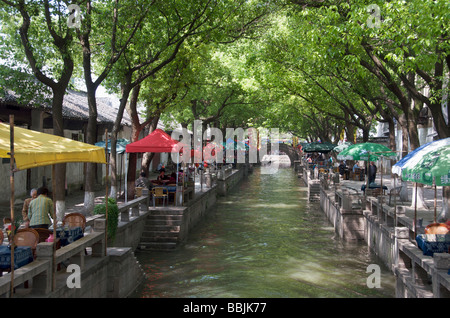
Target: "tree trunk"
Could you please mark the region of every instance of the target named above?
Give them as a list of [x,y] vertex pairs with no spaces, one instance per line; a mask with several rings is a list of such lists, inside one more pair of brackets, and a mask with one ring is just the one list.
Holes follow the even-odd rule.
[[[55,188],[51,189],[54,193],[53,199],[55,200],[56,211],[57,220],[61,221],[64,216],[65,212],[65,196],[66,174],[66,164],[55,164],[55,175],[53,175]],[[62,106],[64,97],[65,89],[60,88],[58,89],[53,89],[52,113],[53,117],[53,135],[64,137]]]
[[428,209],[430,208],[426,205],[424,195],[424,185],[419,183],[417,183],[417,197],[416,199],[415,188],[414,189],[415,186],[413,182],[413,187],[412,202],[411,207],[415,207],[416,202],[415,202],[417,199],[417,209]]
[[408,130],[407,128],[406,117],[403,113],[399,118],[398,124],[399,123],[400,124],[402,133],[402,143],[401,156],[402,158],[406,156],[408,154],[409,150]]
[[[87,84],[88,98],[89,112],[89,116],[86,133],[86,143],[94,145],[97,140],[97,111],[95,95],[96,93],[96,87],[91,87]],[[95,192],[94,194],[95,179],[96,163],[86,163],[85,178],[85,188],[84,207],[84,211],[86,215],[91,215],[94,208]]]
[[450,213],[449,209],[450,203],[450,186],[443,186],[442,189],[442,211],[438,214],[437,219],[436,217],[437,222],[444,223],[449,220],[450,220]]
[[[147,176],[149,176],[149,172],[150,164],[154,157],[155,153],[144,153],[141,166],[141,172],[145,172]],[[152,121],[148,129],[147,135],[151,133],[156,129],[160,116],[156,115],[157,116],[153,117]]]
[[131,73],[126,76],[126,83],[122,85],[121,92],[122,90],[121,96],[120,103],[119,107],[111,135],[111,154],[110,158],[111,176],[111,184],[110,197],[117,199],[117,161],[116,163],[117,153],[116,149],[117,143],[117,136],[121,126],[121,122],[123,117],[123,113],[131,91]]
[[367,129],[362,129],[363,133],[363,142],[368,142],[369,138],[369,129],[365,128]]
[[143,154],[141,169],[140,171],[145,173],[147,177],[148,175],[149,177],[150,169],[150,164],[154,157],[155,153],[151,153],[147,152]]
[[[408,154],[409,150],[408,129],[407,131],[406,117],[403,113],[401,116],[399,116],[398,122],[401,127],[402,135],[402,143],[401,156],[402,158]],[[408,193],[407,187],[408,183],[407,181],[402,181],[404,184],[400,193],[400,197],[402,201],[408,201],[409,196]]]
[[[131,142],[135,142],[139,140],[139,136],[142,129],[137,111],[137,104],[140,90],[141,86],[137,84],[133,89],[131,93],[130,99],[130,103],[125,107],[131,119],[132,124],[131,131]],[[135,193],[135,185],[137,166],[137,153],[130,153],[129,156],[127,176],[127,196],[128,200],[133,200]]]
[[345,130],[346,134],[346,137],[347,141],[351,142],[355,144],[356,144],[356,139],[355,135],[356,127],[353,125],[349,123],[346,128]]
[[[396,151],[396,147],[395,130],[395,124],[392,118],[389,118],[388,122],[389,128],[389,148],[394,151]],[[390,165],[391,167],[395,164],[396,160],[397,159],[390,159]]]

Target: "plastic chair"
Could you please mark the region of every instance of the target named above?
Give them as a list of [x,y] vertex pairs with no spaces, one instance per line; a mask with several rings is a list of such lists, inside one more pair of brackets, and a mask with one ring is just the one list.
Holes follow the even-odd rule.
[[36,258],[36,249],[37,245],[39,242],[39,235],[37,231],[31,228],[27,228],[23,229],[19,229],[14,236],[14,242],[15,246],[30,246],[32,250],[33,254],[33,258]]
[[70,227],[69,228],[77,227],[81,227],[83,231],[83,233],[86,225],[86,219],[84,215],[80,213],[75,213],[77,212],[73,213],[70,213],[64,216],[63,221],[62,219],[62,224],[63,228],[66,224]]
[[[69,228],[80,227],[81,227],[83,232],[84,232],[86,224],[86,219],[84,215],[80,213],[74,212],[75,213],[70,213],[64,216],[63,220],[62,221],[62,225],[63,227],[67,224]],[[85,250],[85,255],[88,255],[86,248]],[[57,242],[57,246],[60,245],[60,242]]]
[[[168,199],[168,196],[167,189],[166,189],[162,187],[154,187],[152,190],[153,203],[153,207],[155,207],[155,203],[156,199],[163,199],[163,206],[166,199]],[[167,193],[164,193],[165,192]]]
[[394,188],[389,191],[389,205],[391,205],[391,198],[394,196],[398,197],[400,200],[401,204],[403,204],[403,201],[401,199],[400,193],[402,189],[403,186],[398,187]]
[[356,168],[354,174],[352,171],[352,180],[357,181],[361,180],[360,179],[360,175],[361,171],[359,168]]
[[53,235],[53,231],[43,228],[34,228],[35,231],[38,232],[39,238],[39,243],[44,242],[52,233]]
[[135,187],[135,192],[136,190],[135,197],[137,198],[142,196],[142,192],[144,188],[142,187]]
[[[46,239],[51,235],[53,235],[53,231],[48,229],[42,228],[34,228],[35,231],[38,232],[39,236],[39,243],[44,242],[46,242]],[[60,244],[60,238],[56,239],[56,249],[58,249],[61,247]]]

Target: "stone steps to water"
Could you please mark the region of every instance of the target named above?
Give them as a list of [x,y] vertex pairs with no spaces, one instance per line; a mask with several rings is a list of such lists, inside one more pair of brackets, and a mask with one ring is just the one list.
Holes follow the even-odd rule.
[[308,193],[309,201],[319,201],[320,199],[320,182],[316,181],[310,181],[308,185]]
[[177,245],[177,243],[169,242],[143,242],[141,243],[140,244],[140,248],[142,249],[158,251],[163,251],[172,250],[176,249]]
[[156,225],[150,224],[152,225],[145,225],[143,235],[148,232],[174,232],[178,233],[180,230],[180,226],[178,225]]
[[154,218],[156,219],[152,219],[151,222],[146,222],[145,226],[166,225],[169,226],[177,226],[181,225],[181,219],[172,219]]
[[182,211],[172,210],[158,210],[151,211],[151,213],[146,220],[140,242],[140,248],[142,249],[159,251],[172,250],[176,248],[179,240],[179,236],[182,220]]
[[142,243],[161,242],[177,242],[178,240],[178,233],[167,233],[163,232],[157,233],[155,232],[148,236],[142,237],[140,242]]

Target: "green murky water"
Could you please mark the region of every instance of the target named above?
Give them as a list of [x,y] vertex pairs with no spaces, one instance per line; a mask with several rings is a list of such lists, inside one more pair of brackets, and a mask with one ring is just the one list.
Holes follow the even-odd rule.
[[[173,252],[161,252],[137,251],[136,256],[148,277],[132,297],[153,297],[185,298],[189,297],[220,298],[307,298],[395,297],[395,278],[363,243],[344,243],[336,234],[317,203],[308,202],[307,189],[303,187],[292,169],[281,169],[275,174],[262,174],[258,168],[247,179],[241,182],[227,197],[219,198],[214,210],[210,212],[206,220],[199,224],[190,235],[185,245]],[[367,288],[367,280],[373,281],[366,271],[369,264],[378,264],[381,269],[380,288]]]

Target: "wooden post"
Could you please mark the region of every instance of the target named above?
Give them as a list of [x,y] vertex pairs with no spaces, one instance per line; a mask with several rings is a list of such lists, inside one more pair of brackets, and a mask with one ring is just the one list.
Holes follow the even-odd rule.
[[368,159],[366,163],[366,174],[365,178],[366,182],[366,187],[364,193],[364,197],[366,197],[366,193],[369,188],[369,175],[370,159],[370,152],[368,152]]
[[52,166],[52,182],[53,204],[53,247],[52,268],[53,266],[52,273],[53,273],[52,278],[52,290],[53,292],[56,288],[56,272],[57,268],[56,263],[56,242],[57,238],[56,233],[57,224],[56,205],[56,182],[55,178],[56,174],[56,167],[54,163]]
[[[394,227],[398,226],[397,225],[397,216],[396,207],[397,209],[396,198],[397,196],[394,192]],[[397,174],[395,174],[394,177],[394,191],[396,188],[396,184]]]
[[414,239],[416,238],[417,234],[417,183],[413,183],[415,184],[415,197],[414,214]]
[[437,213],[437,189],[436,184],[435,177],[433,177],[434,189],[434,223],[436,223]]
[[[105,145],[106,165],[106,173],[105,184],[106,188],[105,201],[105,245],[104,243],[105,249],[105,257],[107,254],[107,246],[108,226],[108,179],[109,175],[108,156],[108,131],[106,128],[105,135]],[[125,196],[127,195],[125,192]]]
[[[182,188],[182,199],[181,204],[183,207],[184,203],[184,196],[185,186],[186,170],[186,166],[184,162],[183,163],[183,172],[182,179],[183,177]],[[195,183],[194,185],[194,192],[195,190]]]
[[11,190],[10,201],[11,230],[10,238],[11,256],[11,272],[10,293],[10,297],[13,298],[14,286],[14,250],[15,246],[14,241],[15,226],[14,211],[15,192],[14,185],[14,115],[9,115],[10,123],[10,186]]

